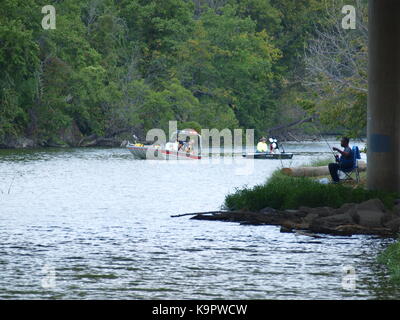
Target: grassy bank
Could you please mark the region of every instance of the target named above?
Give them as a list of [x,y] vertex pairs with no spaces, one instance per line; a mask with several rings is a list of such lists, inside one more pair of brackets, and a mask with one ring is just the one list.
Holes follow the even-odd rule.
[[390,276],[390,278],[393,283],[400,284],[400,241],[397,241],[397,242],[390,245],[378,256],[378,262],[384,264],[388,269]]
[[326,166],[330,163],[334,161],[332,156],[328,156],[330,157],[325,157],[313,158],[310,163],[309,163],[303,166],[314,167],[322,166]]
[[398,194],[379,191],[373,191],[367,190],[360,186],[352,188],[348,186],[341,184],[336,185],[332,184],[323,184],[319,183],[313,179],[304,177],[293,177],[285,176],[277,170],[266,183],[250,188],[246,188],[238,189],[233,193],[226,196],[224,204],[225,208],[229,210],[239,210],[244,209],[252,211],[257,211],[266,207],[270,207],[281,210],[288,209],[296,209],[302,206],[316,207],[327,206],[337,208],[346,203],[359,203],[374,198],[379,198],[389,210],[393,206],[394,200],[398,198]]

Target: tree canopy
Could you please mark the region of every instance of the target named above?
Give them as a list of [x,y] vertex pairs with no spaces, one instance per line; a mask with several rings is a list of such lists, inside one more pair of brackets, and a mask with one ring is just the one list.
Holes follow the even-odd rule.
[[[312,112],[319,114],[323,125],[327,128],[330,122],[345,110],[339,127],[356,129],[351,133],[362,134],[366,124],[357,122],[365,116],[366,43],[364,29],[346,34],[340,29],[342,37],[335,43],[340,47],[328,57],[325,51],[329,49],[329,36],[336,37],[338,30],[335,26],[340,22],[340,0],[328,9],[326,1],[310,0],[89,0],[48,1],[39,0],[3,0],[0,12],[0,130],[0,146],[11,137],[27,136],[44,146],[57,143],[68,128],[76,128],[82,136],[94,135],[112,137],[122,132],[134,133],[143,137],[150,128],[167,129],[169,120],[192,124],[198,128],[247,128],[256,130],[256,135],[264,135],[272,126]],[[50,3],[56,8],[56,30],[44,30],[41,25],[42,17],[41,8]],[[336,69],[341,63],[354,70]],[[362,2],[356,0],[356,5],[366,8]],[[335,62],[327,65],[328,58]],[[361,9],[362,18],[367,14]],[[332,11],[337,14],[332,20]]]

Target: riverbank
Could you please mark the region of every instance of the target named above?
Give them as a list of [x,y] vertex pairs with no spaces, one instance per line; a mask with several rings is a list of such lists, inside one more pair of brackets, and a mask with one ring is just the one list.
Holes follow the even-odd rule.
[[192,219],[203,220],[212,220],[236,222],[243,224],[260,225],[273,225],[280,226],[282,232],[309,232],[313,234],[351,235],[360,234],[367,234],[385,237],[396,237],[400,227],[400,206],[398,202],[399,194],[366,190],[363,185],[366,176],[361,177],[361,185],[347,184],[322,184],[318,182],[319,177],[307,178],[286,176],[279,172],[275,172],[271,178],[265,183],[251,188],[244,188],[226,196],[224,206],[224,211],[195,215]]
[[[63,130],[55,137],[45,139],[32,136],[17,136],[7,135],[0,140],[0,149],[30,149],[51,148],[102,147],[119,147],[127,141],[133,139],[130,131],[120,130],[121,132],[106,136],[100,136],[96,134],[86,135],[83,134],[76,125],[71,125],[71,126]],[[322,141],[321,138],[313,135],[303,135],[300,140],[296,138],[291,139],[286,137],[279,142],[284,143],[290,143],[294,142],[298,143],[303,142],[315,142]],[[135,136],[141,137],[140,141],[144,142],[144,133],[135,132]],[[331,135],[323,135],[323,139],[336,139],[337,136]]]
[[56,139],[40,140],[35,138],[21,137],[8,137],[0,143],[0,149],[28,149],[51,148],[90,147],[119,147],[124,140],[123,138],[113,137],[103,137],[95,135],[85,136],[69,134]]
[[387,268],[389,272],[391,281],[396,284],[400,284],[400,242],[398,241],[394,243],[389,245],[378,257],[378,262],[385,265]]

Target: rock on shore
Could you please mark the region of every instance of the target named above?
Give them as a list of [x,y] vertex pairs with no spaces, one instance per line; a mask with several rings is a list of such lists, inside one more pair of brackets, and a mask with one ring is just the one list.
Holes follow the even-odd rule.
[[336,235],[346,235],[363,234],[376,235],[386,237],[395,237],[400,229],[400,204],[395,205],[392,211],[386,210],[380,199],[373,199],[357,204],[351,203],[342,205],[340,208],[320,207],[316,208],[302,207],[296,210],[289,210],[281,211],[270,208],[266,208],[258,212],[234,211],[221,212],[209,214],[197,214],[191,219],[204,220],[211,220],[237,222],[242,224],[261,225],[272,225],[281,226],[281,232],[292,232],[299,230],[315,233],[320,233]]

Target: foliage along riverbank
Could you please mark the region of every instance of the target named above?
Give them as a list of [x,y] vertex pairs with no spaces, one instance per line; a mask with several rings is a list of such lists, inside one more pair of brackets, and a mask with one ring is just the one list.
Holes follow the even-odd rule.
[[278,210],[297,209],[302,206],[317,207],[328,206],[334,208],[338,208],[344,204],[349,203],[360,203],[367,200],[376,198],[381,200],[389,210],[392,208],[395,200],[399,198],[398,194],[381,191],[373,191],[367,190],[362,187],[351,188],[342,184],[337,185],[331,184],[322,184],[312,179],[305,177],[292,177],[286,176],[279,172],[275,172],[272,176],[266,183],[250,188],[245,188],[239,189],[235,192],[226,196],[224,206],[229,210],[244,210],[257,211],[267,207],[271,207]]
[[378,262],[385,265],[386,266],[388,270],[390,275],[390,279],[393,283],[400,284],[400,242],[398,239],[397,242],[390,244],[378,257]]
[[[387,237],[396,237],[400,229],[400,211],[399,194],[381,191],[366,190],[362,184],[358,186],[345,184],[321,184],[317,180],[305,177],[292,177],[284,175],[280,171],[276,171],[266,183],[250,188],[245,187],[237,190],[233,193],[226,196],[224,206],[225,211],[198,214],[192,219],[205,220],[236,221],[243,224],[268,225],[274,225],[281,226],[281,232],[293,232],[304,231],[337,235],[369,234]],[[319,160],[314,163],[319,165],[330,160]]]
[[[167,129],[169,119],[175,119],[179,122],[195,122],[203,128],[254,128],[257,136],[266,134],[270,128],[316,114],[326,127],[335,122],[333,130],[338,126],[359,134],[365,131],[366,107],[365,79],[366,43],[362,27],[347,33],[341,32],[338,42],[329,56],[309,43],[327,44],[322,39],[335,38],[335,28],[343,17],[340,11],[345,1],[293,0],[228,0],[219,1],[199,0],[128,0],[58,1],[54,3],[57,14],[56,30],[42,30],[42,7],[48,3],[42,0],[2,1],[0,20],[0,147],[76,146],[88,143],[109,143],[122,133],[136,134],[141,140],[148,130],[154,128]],[[365,1],[357,0],[359,25],[363,26],[361,17],[365,16]],[[311,132],[315,131],[314,124],[305,123],[301,130]],[[324,64],[323,56],[338,64]],[[346,70],[340,69],[340,65],[349,66]],[[328,77],[334,69],[335,78]]]

